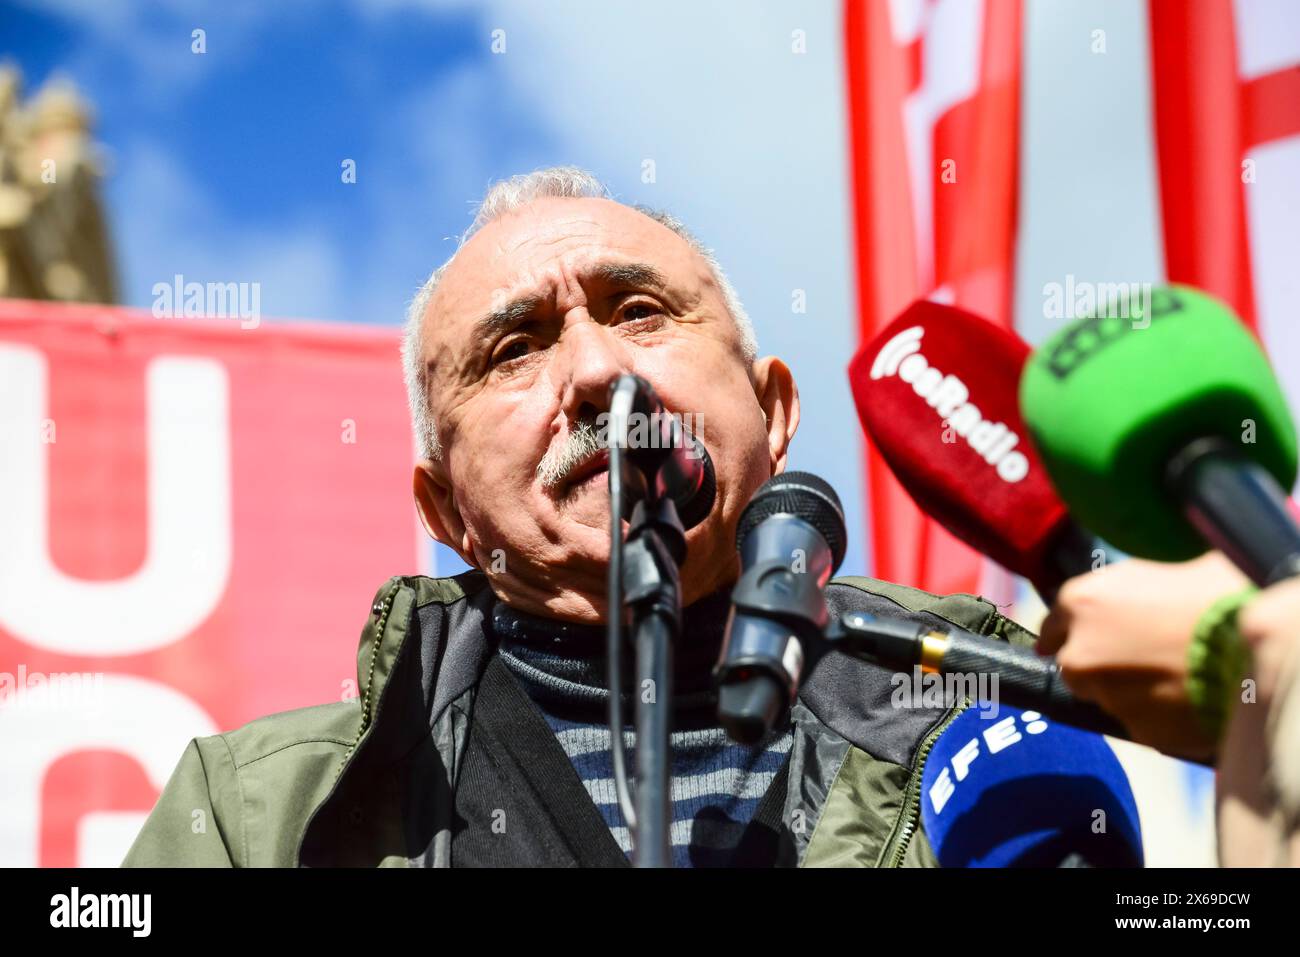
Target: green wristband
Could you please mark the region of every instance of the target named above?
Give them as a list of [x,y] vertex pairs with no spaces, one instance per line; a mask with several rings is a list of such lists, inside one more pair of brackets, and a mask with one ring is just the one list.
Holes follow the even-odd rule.
[[1204,729],[1217,741],[1222,737],[1242,679],[1250,666],[1250,653],[1238,630],[1237,623],[1238,612],[1259,590],[1253,585],[1238,592],[1220,598],[1198,620],[1188,652],[1189,672],[1187,682],[1188,696]]

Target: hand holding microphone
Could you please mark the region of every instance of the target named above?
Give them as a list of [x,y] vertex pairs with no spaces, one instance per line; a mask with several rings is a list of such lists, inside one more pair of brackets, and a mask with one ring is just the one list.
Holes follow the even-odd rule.
[[[1300,529],[1288,507],[1285,491],[1296,481],[1296,434],[1285,400],[1257,341],[1221,303],[1193,289],[1175,286],[1154,291],[1147,312],[1086,318],[1063,327],[1027,362],[1021,384],[1022,411],[1043,461],[1076,516],[1116,546],[1143,557],[1168,562],[1193,558],[1212,546],[1220,550],[1257,585],[1263,586],[1300,573]],[[1122,640],[1143,628],[1189,639],[1191,686],[1206,733],[1217,739],[1225,716],[1225,693],[1239,676],[1239,647],[1224,639],[1217,620],[1241,602],[1240,581],[1211,559],[1168,574],[1144,565],[1117,569],[1101,580],[1082,581],[1062,595],[1062,606],[1046,628],[1056,644],[1069,632],[1061,654],[1077,664],[1088,657],[1069,651],[1077,635],[1085,644],[1099,637],[1088,621],[1105,622]],[[1095,681],[1086,693],[1107,697],[1114,708],[1123,690],[1116,678]],[[1147,721],[1162,741],[1169,728]]]
[[[1031,442],[1019,406],[1019,381],[1032,350],[1018,336],[966,311],[938,303],[918,300],[861,350],[850,365],[850,381],[863,427],[902,485],[924,510],[958,538],[1031,581],[1048,602],[1068,578],[1074,595],[1079,593],[1102,552],[1074,519],[1057,493]],[[1104,629],[1079,628],[1060,673],[1081,698],[1102,702],[1128,729],[1135,740],[1158,747],[1176,746],[1178,753],[1201,758],[1213,753],[1214,738],[1201,732],[1190,700],[1179,692],[1186,680],[1190,630],[1165,629],[1165,642],[1138,644],[1135,626],[1124,629],[1122,641],[1113,641]],[[1053,635],[1039,650],[1052,655],[1065,643],[1058,614]],[[1117,691],[1104,699],[1096,693],[1101,683]],[[1177,737],[1162,731],[1167,728],[1181,730]],[[1160,627],[1160,617],[1144,627]]]
[[1128,559],[1067,581],[1040,629],[1039,651],[1055,655],[1067,683],[1082,698],[1096,702],[1111,713],[1122,717],[1135,740],[1173,755],[1202,761],[1214,757],[1223,722],[1205,722],[1188,685],[1200,678],[1192,674],[1192,640],[1200,620],[1220,597],[1241,591],[1247,580],[1222,554],[1214,551],[1193,561],[1173,564]]

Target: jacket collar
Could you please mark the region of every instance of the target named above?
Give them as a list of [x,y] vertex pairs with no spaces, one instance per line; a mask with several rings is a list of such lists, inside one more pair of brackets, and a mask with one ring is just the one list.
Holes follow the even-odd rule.
[[[404,844],[400,833],[404,796],[388,786],[399,765],[431,741],[434,723],[450,703],[474,685],[489,652],[482,621],[493,596],[482,573],[472,572],[450,578],[404,577],[390,579],[376,595],[359,642],[357,655],[359,711],[355,740],[340,765],[332,789],[310,817],[299,846],[299,864],[315,866],[350,862],[349,848],[365,855],[375,846],[392,850]],[[443,764],[449,769],[454,755],[443,755]]]

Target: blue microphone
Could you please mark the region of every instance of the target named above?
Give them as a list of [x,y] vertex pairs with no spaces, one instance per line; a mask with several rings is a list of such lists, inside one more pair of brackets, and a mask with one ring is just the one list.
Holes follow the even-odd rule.
[[1112,749],[1100,735],[1056,723],[1036,712],[1001,706],[994,716],[984,716],[985,705],[977,703],[960,714],[941,734],[927,758],[922,780],[922,823],[938,861],[945,867],[1142,867],[1144,862],[1139,816],[1129,781]]

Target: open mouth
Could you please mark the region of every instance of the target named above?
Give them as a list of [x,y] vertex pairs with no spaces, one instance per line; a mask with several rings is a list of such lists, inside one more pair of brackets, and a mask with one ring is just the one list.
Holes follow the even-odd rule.
[[574,469],[563,485],[563,494],[568,495],[605,482],[609,463],[608,451],[603,449]]

